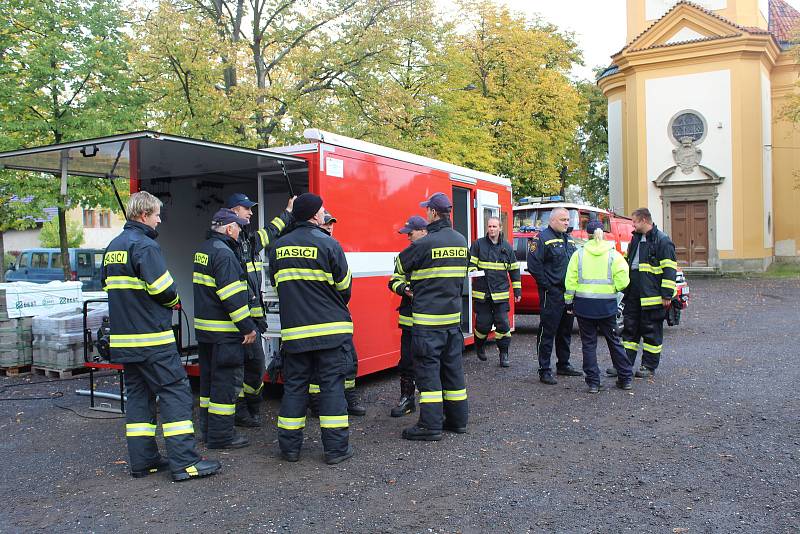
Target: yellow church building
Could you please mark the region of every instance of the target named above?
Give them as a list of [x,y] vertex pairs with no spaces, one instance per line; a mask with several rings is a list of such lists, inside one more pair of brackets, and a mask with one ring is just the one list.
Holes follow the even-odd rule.
[[640,206],[649,207],[656,223],[674,239],[679,264],[688,269],[732,271],[765,269],[773,261],[800,261],[800,126],[780,118],[788,96],[798,91],[799,68],[797,50],[790,48],[800,35],[800,13],[783,0],[707,0],[703,1],[627,0],[627,45],[612,57],[613,63],[597,80],[608,101],[610,204],[617,213],[627,213]]

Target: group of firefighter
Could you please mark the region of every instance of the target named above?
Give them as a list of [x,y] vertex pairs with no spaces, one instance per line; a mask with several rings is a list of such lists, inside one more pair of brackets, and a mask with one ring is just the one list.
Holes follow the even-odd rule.
[[[332,236],[335,218],[325,210],[322,198],[309,192],[289,200],[286,210],[252,234],[247,233],[255,203],[241,193],[234,194],[212,218],[207,238],[193,257],[193,287],[200,376],[198,430],[194,433],[192,392],[176,346],[171,314],[181,301],[156,240],[162,202],[146,191],[130,195],[123,232],[110,243],[104,256],[102,280],[109,297],[112,362],[123,364],[127,390],[126,432],[132,477],[169,470],[175,482],[211,475],[220,470],[221,463],[197,455],[195,435],[210,449],[236,449],[250,444],[234,427],[258,427],[264,374],[281,374],[285,388],[277,420],[280,454],[285,461],[299,461],[308,409],[319,418],[325,463],[337,464],[354,456],[349,441],[349,416],[366,414],[354,390],[358,359],[353,342],[353,322],[349,311],[352,277],[343,249]],[[486,220],[487,234],[469,247],[464,237],[451,227],[452,202],[446,194],[436,193],[420,204],[428,217],[411,216],[400,230],[411,242],[397,257],[388,289],[401,296],[398,321],[401,330],[400,401],[390,412],[394,418],[414,412],[419,391],[419,422],[401,432],[403,439],[438,442],[446,431],[462,434],[467,430],[468,406],[462,359],[462,295],[465,276],[473,277],[472,296],[476,318],[474,337],[478,359],[486,361],[486,341],[494,336],[501,368],[510,366],[509,299],[521,299],[520,269],[512,248],[503,236],[499,217]],[[590,394],[599,391],[600,377],[596,356],[597,332],[607,339],[618,388],[630,389],[640,339],[644,349],[638,376],[651,376],[659,364],[664,311],[674,295],[676,266],[672,241],[654,226],[646,208],[632,214],[636,231],[625,260],[603,236],[603,226],[589,222],[590,243],[578,250],[569,232],[569,213],[555,208],[548,226],[530,246],[527,268],[538,282],[542,312],[538,344],[540,381],[555,385],[549,359],[555,343],[558,375],[583,375],[569,365],[569,347],[573,318],[577,315],[584,353],[583,366]],[[268,254],[268,274],[279,300],[281,348],[267,371],[261,336],[267,330],[262,293],[262,250]],[[618,292],[625,290],[623,343],[614,331]],[[155,439],[157,426],[157,398],[167,456],[160,455]]]

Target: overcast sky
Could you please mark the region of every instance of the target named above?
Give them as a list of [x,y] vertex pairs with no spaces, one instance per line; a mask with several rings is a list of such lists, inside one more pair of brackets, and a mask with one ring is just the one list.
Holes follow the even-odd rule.
[[[576,69],[574,75],[592,79],[592,68],[598,66],[609,66],[610,56],[620,50],[626,44],[626,0],[499,0],[514,10],[530,15],[539,14],[546,20],[565,30],[573,32],[578,43],[584,54],[585,67]],[[800,9],[800,0],[786,0],[795,8]],[[442,5],[453,5],[450,0],[439,0]]]

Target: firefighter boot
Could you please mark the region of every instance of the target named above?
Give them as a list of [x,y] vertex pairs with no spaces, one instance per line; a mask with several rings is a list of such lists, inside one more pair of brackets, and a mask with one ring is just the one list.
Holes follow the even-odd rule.
[[485,351],[485,340],[476,338],[475,342],[477,358],[481,361],[487,361],[487,357]]
[[407,428],[402,431],[402,437],[405,439],[415,441],[438,441],[442,439],[442,430],[433,430],[417,425]]
[[235,423],[236,426],[251,428],[259,427],[261,426],[258,420],[253,417],[250,412],[247,401],[244,397],[239,397],[236,402]]
[[347,402],[348,410],[348,414],[354,416],[364,416],[366,413],[366,408],[362,405],[360,403],[359,397],[355,389],[356,388],[346,388],[345,391],[345,397]]
[[194,478],[198,478],[212,475],[218,472],[221,468],[220,462],[215,460],[201,459],[200,461],[177,472],[172,472],[172,477],[175,482],[188,480]]
[[391,417],[400,417],[414,412],[416,408],[415,403],[415,384],[413,380],[405,377],[401,377],[401,397],[398,405],[393,408],[390,413]]
[[245,398],[249,412],[253,419],[257,422],[259,427],[261,426],[260,410],[261,404],[263,400],[260,394],[245,394]]
[[508,348],[502,349],[501,347],[499,354],[500,361],[499,365],[502,367],[510,367],[509,359]]

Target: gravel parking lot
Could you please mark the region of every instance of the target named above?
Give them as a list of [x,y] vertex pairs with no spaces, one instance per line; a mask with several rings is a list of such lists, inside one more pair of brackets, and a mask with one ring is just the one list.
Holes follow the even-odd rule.
[[[582,378],[560,378],[557,387],[538,383],[533,351],[538,319],[519,316],[512,344],[512,368],[499,369],[494,346],[489,349],[490,362],[479,362],[471,348],[464,353],[471,415],[468,435],[446,434],[442,442],[412,443],[398,437],[413,418],[391,419],[387,413],[398,397],[397,375],[392,371],[359,382],[370,411],[365,418],[350,418],[355,458],[338,466],[325,466],[316,421],[311,420],[301,461],[291,465],[278,458],[274,421],[280,401],[267,400],[265,428],[246,431],[253,441],[251,448],[209,455],[223,460],[224,472],[210,478],[178,484],[161,474],[134,480],[128,475],[123,419],[83,419],[109,416],[88,410],[88,400],[71,393],[87,380],[18,386],[42,377],[1,378],[1,397],[44,396],[49,400],[0,402],[0,453],[3,469],[1,532],[49,531],[228,532],[675,532],[800,532],[800,364],[800,279],[691,279],[692,301],[680,327],[666,329],[662,363],[655,381],[636,380],[632,393],[615,389],[610,378],[600,395],[587,395]],[[580,366],[580,342],[573,338],[573,364]],[[603,368],[610,361],[604,347],[600,351]],[[107,378],[103,389],[114,392],[113,378]]]

